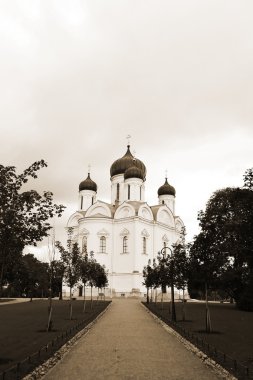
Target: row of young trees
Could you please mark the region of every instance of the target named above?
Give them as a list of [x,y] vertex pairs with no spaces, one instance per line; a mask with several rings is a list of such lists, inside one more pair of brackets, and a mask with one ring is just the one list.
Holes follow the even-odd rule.
[[149,289],[161,287],[164,291],[166,286],[175,286],[179,289],[187,288],[191,298],[206,299],[206,330],[211,331],[210,315],[207,300],[211,293],[215,293],[222,299],[228,299],[235,300],[237,307],[243,310],[253,311],[253,191],[253,169],[249,169],[245,172],[243,188],[226,188],[215,192],[208,202],[205,211],[200,211],[198,215],[201,230],[199,234],[193,238],[193,242],[186,245],[183,240],[179,245],[173,245],[171,255],[158,255],[157,260],[145,267],[143,273],[149,301]]
[[[43,159],[35,162],[21,173],[17,175],[15,166],[6,166],[0,165],[0,298],[4,288],[10,295],[33,296],[49,296],[50,302],[49,310],[48,329],[50,329],[52,312],[52,296],[62,292],[62,284],[65,280],[71,289],[81,281],[86,285],[101,287],[107,284],[106,270],[95,261],[93,256],[86,253],[82,255],[76,243],[72,245],[71,238],[68,242],[68,247],[66,251],[59,242],[56,244],[61,254],[60,260],[51,260],[50,264],[40,262],[31,254],[23,255],[23,249],[28,245],[36,246],[39,241],[48,236],[51,229],[50,219],[56,216],[60,218],[66,206],[54,204],[52,192],[46,191],[41,195],[35,190],[24,190],[29,179],[36,179],[38,171],[48,165]],[[72,306],[70,315],[72,319]],[[70,236],[72,231],[68,231]]]
[[[163,296],[166,291],[166,287],[171,287],[172,305],[171,303],[172,308],[171,312],[173,321],[176,321],[176,313],[174,303],[174,287],[183,290],[183,296],[187,285],[189,262],[186,246],[184,241],[185,229],[182,233],[182,237],[181,242],[172,246],[172,249],[168,247],[164,247],[161,252],[158,252],[157,258],[152,261],[154,262],[149,261],[148,265],[144,267],[143,272],[144,281],[143,283],[147,289],[147,302],[153,301],[157,302],[157,289],[161,288],[162,291],[161,296],[162,308],[163,306]],[[183,319],[185,319],[184,310],[184,302],[183,305]]]
[[69,295],[70,303],[70,319],[72,319],[72,292],[74,287],[83,284],[83,310],[85,313],[86,303],[86,294],[85,290],[86,286],[89,286],[91,291],[91,309],[93,304],[92,291],[94,287],[101,289],[106,287],[108,283],[108,280],[105,267],[99,264],[95,259],[92,250],[89,255],[86,251],[81,251],[78,244],[73,242],[72,236],[73,232],[73,228],[68,228],[68,233],[67,248],[64,248],[60,241],[58,241],[54,244],[59,251],[61,257],[59,261],[55,261],[51,263],[52,267],[52,281],[54,272],[55,264],[61,264],[64,282],[70,289]]

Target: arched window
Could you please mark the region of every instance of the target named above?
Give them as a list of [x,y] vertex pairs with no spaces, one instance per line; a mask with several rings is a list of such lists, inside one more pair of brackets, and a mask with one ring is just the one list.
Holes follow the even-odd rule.
[[165,204],[164,200],[162,200],[162,204]]
[[128,184],[128,200],[130,200],[130,184]]
[[85,254],[87,253],[87,236],[84,236],[82,240],[82,253]]
[[123,253],[127,253],[127,249],[128,247],[127,242],[128,244],[128,240],[127,236],[124,236],[123,239]]
[[146,237],[143,237],[143,254],[146,254],[147,252],[147,242]]
[[116,200],[119,200],[120,184],[118,182],[117,184],[117,189]]
[[81,196],[81,211],[83,208],[83,196]]
[[105,236],[101,236],[100,241],[100,253],[106,253],[106,240]]

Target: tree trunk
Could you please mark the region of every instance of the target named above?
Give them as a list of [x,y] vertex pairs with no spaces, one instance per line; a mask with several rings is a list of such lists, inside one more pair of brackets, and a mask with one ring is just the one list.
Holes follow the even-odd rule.
[[85,313],[86,305],[86,301],[85,286],[85,282],[83,288],[84,289],[83,302],[83,313]]
[[4,268],[5,263],[4,259],[5,255],[5,250],[3,250],[3,261],[1,265],[0,278],[0,298],[2,297],[3,291],[3,284]]
[[72,306],[72,288],[70,288],[70,303],[69,308],[70,306],[70,312],[69,319],[72,320],[73,309]]
[[162,296],[161,297],[162,309],[163,311],[163,293],[164,295],[163,291],[163,287],[162,290]]
[[176,312],[175,308],[174,293],[174,284],[172,279],[171,286],[171,320],[174,322],[176,322]]
[[147,287],[147,304],[149,304],[149,287]]
[[211,333],[211,320],[209,307],[208,302],[208,290],[207,283],[205,283],[205,291],[206,307],[206,331],[207,333]]
[[50,292],[49,301],[48,312],[48,316],[47,331],[48,332],[52,330],[52,298],[51,289]]
[[93,305],[92,291],[92,285],[91,288],[91,300],[90,309],[92,309]]
[[157,287],[155,290],[155,304],[157,304]]
[[183,287],[183,300],[182,315],[182,320],[185,321],[185,290]]
[[62,280],[61,283],[59,295],[59,300],[62,300],[63,299],[62,292]]

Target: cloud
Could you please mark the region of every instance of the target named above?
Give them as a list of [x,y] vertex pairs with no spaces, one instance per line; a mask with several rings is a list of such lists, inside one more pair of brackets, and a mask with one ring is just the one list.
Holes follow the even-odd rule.
[[[177,190],[177,210],[185,221],[189,231],[189,239],[197,230],[196,214],[216,188],[240,184],[244,170],[252,166],[253,113],[251,104],[253,84],[253,29],[251,17],[253,9],[253,2],[221,1],[138,1],[81,1],[2,1],[0,16],[1,85],[0,94],[1,163],[14,166],[22,170],[36,160],[43,158],[48,162],[48,168],[42,170],[37,180],[31,184],[39,190],[53,190],[56,201],[70,205],[67,212],[71,213],[77,199],[78,185],[86,177],[88,164],[92,165],[92,178],[98,183],[98,197],[110,201],[110,164],[125,153],[127,133],[132,135],[131,148],[136,150],[136,155],[145,162],[148,170],[146,192],[149,203],[157,203],[157,190],[164,180],[164,172],[167,167],[169,181]],[[63,222],[59,222],[59,230],[63,229]]]

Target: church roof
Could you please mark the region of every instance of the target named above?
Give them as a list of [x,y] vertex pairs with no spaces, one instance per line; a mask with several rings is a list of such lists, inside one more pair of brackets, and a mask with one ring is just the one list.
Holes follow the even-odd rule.
[[88,175],[86,179],[79,184],[79,191],[85,190],[89,190],[97,192],[97,185],[90,177],[90,173],[88,173]]
[[127,146],[127,151],[124,156],[113,162],[110,169],[110,173],[111,177],[112,177],[119,174],[125,174],[126,170],[134,166],[135,166],[141,171],[142,179],[144,179],[145,181],[146,175],[146,168],[144,164],[141,160],[135,158],[132,154],[130,150],[130,145]]
[[129,204],[133,206],[135,210],[135,214],[138,215],[139,208],[144,204],[146,204],[146,202],[132,201],[126,201],[125,203]]
[[158,192],[158,196],[163,195],[171,195],[175,196],[176,190],[175,192],[175,188],[168,183],[167,179],[166,177],[165,182],[160,188],[159,186]]

